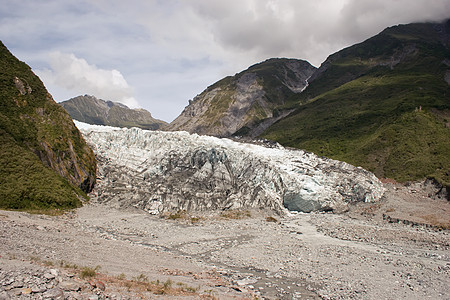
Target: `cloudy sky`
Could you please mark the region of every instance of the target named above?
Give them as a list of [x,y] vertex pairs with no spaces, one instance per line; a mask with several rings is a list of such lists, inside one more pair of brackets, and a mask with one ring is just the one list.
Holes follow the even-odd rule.
[[88,94],[107,100],[119,101],[131,107],[142,107],[150,111],[155,117],[169,122],[179,115],[190,99],[221,78],[241,71],[253,64],[272,57],[285,57],[305,59],[315,66],[320,66],[327,56],[345,47],[364,40],[378,33],[386,27],[398,24],[422,21],[438,21],[450,17],[450,1],[445,0],[224,0],[40,0],[0,0],[0,39],[16,57],[30,65],[43,81],[55,100],[59,102],[79,95]]

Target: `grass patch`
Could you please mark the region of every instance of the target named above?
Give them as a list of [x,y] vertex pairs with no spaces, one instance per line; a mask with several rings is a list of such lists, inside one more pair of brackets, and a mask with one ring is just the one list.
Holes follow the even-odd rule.
[[251,214],[249,210],[244,210],[235,209],[231,210],[224,211],[220,213],[220,217],[224,219],[230,219],[228,220],[235,219],[239,219],[250,218],[251,216]]
[[187,217],[187,212],[183,210],[180,210],[174,213],[170,213],[167,217],[167,219],[171,220],[186,219]]
[[189,215],[186,210],[179,210],[176,212],[167,212],[162,214],[161,217],[169,220],[182,221],[193,224],[196,224],[202,221],[203,219],[202,217],[194,216]]
[[179,282],[176,283],[172,280],[170,278],[164,281],[158,279],[154,281],[149,281],[148,277],[144,274],[140,274],[131,280],[126,280],[124,276],[120,276],[120,275],[114,278],[119,281],[121,285],[125,286],[129,291],[134,290],[138,290],[150,292],[156,295],[179,296],[195,296],[200,298],[198,299],[213,299],[207,295],[203,295],[199,294],[200,286],[195,288],[187,285],[187,284]]
[[141,282],[146,283],[144,282],[148,282],[148,277],[145,275],[141,273],[139,276],[135,277],[132,278],[132,281]]
[[435,215],[431,214],[427,215],[419,216],[428,222],[433,226],[441,230],[449,230],[450,228],[450,223],[449,221],[445,219],[439,218]]
[[266,217],[266,221],[268,222],[272,222],[277,223],[279,222],[277,219],[271,216],[267,216],[269,217]]
[[89,267],[82,267],[81,269],[80,276],[82,279],[91,278],[95,277],[97,273],[97,272],[100,268],[100,266],[96,266],[95,268]]
[[43,264],[44,266],[48,266],[49,267],[50,266],[54,266],[54,263],[52,261],[46,260],[44,262],[43,260]]
[[200,222],[204,219],[200,217],[191,216],[193,217],[190,217],[190,222],[193,224],[195,224]]
[[79,269],[79,266],[75,264],[67,262],[68,261],[61,260],[59,264],[60,266],[61,267],[69,269]]

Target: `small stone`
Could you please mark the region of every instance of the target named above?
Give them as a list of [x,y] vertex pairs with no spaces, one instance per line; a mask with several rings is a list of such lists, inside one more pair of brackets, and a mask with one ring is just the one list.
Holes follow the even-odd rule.
[[43,294],[43,298],[45,299],[60,300],[64,300],[65,298],[65,296],[63,290],[59,288],[54,288],[47,291]]
[[65,291],[77,291],[81,289],[81,288],[80,284],[74,281],[64,281],[59,284],[59,287]]
[[22,281],[16,281],[12,284],[12,288],[22,288],[24,285]]
[[5,291],[1,292],[0,293],[0,300],[10,300],[11,298],[11,296]]
[[109,299],[114,300],[122,300],[122,296],[119,294],[113,294],[115,293],[109,295]]
[[65,295],[66,299],[75,300],[83,300],[85,299],[82,294],[79,293],[79,292],[69,291],[71,292],[66,292]]
[[98,295],[90,295],[88,298],[88,300],[98,300]]
[[45,293],[43,292],[47,291],[47,288],[43,286],[39,286],[35,285],[31,288],[32,293]]
[[46,289],[51,289],[55,288],[55,285],[53,283],[49,283],[45,285]]
[[96,285],[95,281],[91,280],[88,281],[88,282],[91,287],[94,288],[96,287]]
[[45,278],[48,280],[54,279],[56,276],[51,273],[45,273],[44,275],[44,279]]
[[242,286],[253,284],[257,282],[257,280],[256,279],[246,278],[244,279],[238,280],[236,281],[237,285]]
[[105,291],[106,287],[104,283],[101,281],[97,281],[96,283],[96,287],[101,290],[104,291]]

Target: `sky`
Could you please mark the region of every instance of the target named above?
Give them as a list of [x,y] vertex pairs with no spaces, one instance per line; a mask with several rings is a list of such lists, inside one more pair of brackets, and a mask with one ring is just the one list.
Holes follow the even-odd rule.
[[450,0],[222,0],[30,0],[0,0],[0,39],[16,57],[27,63],[41,79],[55,100],[59,102],[84,94],[93,95],[101,99],[120,102],[132,108],[146,108],[154,117],[170,122],[180,114],[188,102],[210,85],[226,76],[235,74],[256,63],[275,57],[283,57],[303,59],[318,67],[329,55],[346,47],[363,41],[390,26],[414,22],[441,21],[450,17]]

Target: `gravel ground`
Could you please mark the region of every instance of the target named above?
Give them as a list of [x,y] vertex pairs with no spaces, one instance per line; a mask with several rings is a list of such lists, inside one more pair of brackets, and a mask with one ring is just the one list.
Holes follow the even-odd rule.
[[[0,299],[44,299],[51,293],[62,292],[67,299],[190,299],[392,299],[450,299],[450,237],[449,233],[450,205],[448,200],[430,198],[429,190],[421,189],[414,185],[407,186],[388,184],[386,195],[380,203],[357,205],[345,214],[317,213],[279,216],[267,211],[236,211],[229,213],[201,213],[194,215],[173,215],[163,218],[132,209],[124,210],[93,203],[62,216],[55,217],[0,210]],[[80,278],[81,266],[94,268],[100,266],[97,276],[92,279]],[[138,286],[138,282],[162,286],[166,282],[179,289],[165,290],[163,294],[144,285]]]

